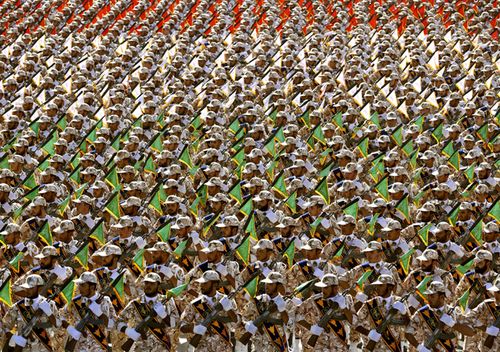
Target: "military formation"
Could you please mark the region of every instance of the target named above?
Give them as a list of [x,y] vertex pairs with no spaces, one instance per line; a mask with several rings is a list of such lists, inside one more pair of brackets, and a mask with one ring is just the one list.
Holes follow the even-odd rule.
[[0,345],[3,351],[296,351],[500,351],[499,203],[500,95],[499,4],[497,0],[374,1],[272,0],[0,0],[0,314]]

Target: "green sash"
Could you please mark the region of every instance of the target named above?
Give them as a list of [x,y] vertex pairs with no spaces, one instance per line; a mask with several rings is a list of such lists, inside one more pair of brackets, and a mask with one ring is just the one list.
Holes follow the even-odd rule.
[[[51,344],[50,339],[46,330],[35,326],[32,331],[37,338],[49,351],[53,351]],[[19,301],[17,305],[23,319],[27,324],[34,318],[35,314],[31,307],[26,306],[24,298],[23,300]]]
[[[422,317],[432,332],[436,329],[438,324],[438,320],[435,314],[430,310],[428,306],[425,307],[419,310],[420,313]],[[446,351],[451,352],[455,351],[455,349],[453,343],[450,339],[437,339],[440,344]]]
[[[376,327],[380,326],[384,321],[384,317],[375,299],[365,303],[367,304],[370,316],[375,326]],[[384,342],[389,348],[392,352],[399,352],[401,351],[400,347],[400,343],[393,335],[390,329],[386,329],[382,334],[382,338]]]
[[[228,330],[224,324],[215,320],[210,323],[209,329],[213,332],[215,332],[221,336],[228,344],[232,345],[230,334]],[[202,317],[206,317],[212,310],[208,304],[200,299],[192,302],[193,306]]]
[[[341,341],[347,344],[347,334],[345,329],[342,323],[339,321],[332,319],[328,322],[328,325],[333,332],[339,337]],[[327,306],[327,302],[322,298],[320,298],[315,300],[315,302],[317,306],[323,314],[330,308]]]

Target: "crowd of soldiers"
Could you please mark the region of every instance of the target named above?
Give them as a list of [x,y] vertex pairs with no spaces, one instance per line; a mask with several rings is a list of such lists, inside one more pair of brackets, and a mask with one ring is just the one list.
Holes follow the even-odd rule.
[[0,246],[2,266],[0,273],[0,343],[4,351],[193,351],[500,351],[499,201],[500,103],[499,7],[497,0],[360,1],[289,0],[0,0]]

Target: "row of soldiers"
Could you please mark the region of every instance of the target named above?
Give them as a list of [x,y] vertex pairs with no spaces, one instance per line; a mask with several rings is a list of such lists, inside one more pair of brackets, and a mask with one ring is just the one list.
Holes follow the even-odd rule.
[[[462,276],[454,275],[461,269],[443,270],[439,250],[429,248],[416,258],[417,267],[406,275],[400,271],[398,263],[390,263],[379,241],[371,241],[357,257],[362,263],[343,273],[341,264],[318,239],[312,238],[301,249],[298,262],[288,269],[287,258],[274,254],[279,252],[271,240],[262,239],[252,248],[256,259],[241,271],[237,261],[231,259],[223,242],[215,239],[199,253],[207,259],[187,272],[181,261],[177,264],[169,258],[170,249],[168,243],[158,242],[146,251],[147,270],[136,277],[124,250],[119,245],[108,243],[91,258],[96,269],[84,272],[75,281],[79,294],[65,302],[61,292],[76,275],[75,269],[58,263],[61,253],[53,246],[46,246],[36,258],[40,260],[40,266],[27,272],[14,284],[15,294],[23,298],[6,312],[3,322],[5,345],[26,347],[30,350],[56,350],[76,343],[78,350],[105,350],[111,348],[147,348],[155,350],[185,350],[191,346],[203,351],[236,350],[348,350],[349,346],[378,351],[399,351],[414,346],[418,351],[453,350],[459,346],[469,349],[479,345],[482,350],[496,350],[498,346],[498,307],[500,303],[500,280],[492,253],[484,249],[477,250],[472,265]],[[495,222],[487,228],[498,232]],[[43,324],[30,324],[35,319]],[[121,281],[121,290],[116,283]]]

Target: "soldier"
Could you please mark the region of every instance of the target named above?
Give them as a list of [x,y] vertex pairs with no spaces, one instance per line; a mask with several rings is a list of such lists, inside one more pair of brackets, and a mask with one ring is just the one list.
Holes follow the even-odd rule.
[[471,348],[469,349],[479,348],[480,351],[498,351],[500,347],[499,331],[500,325],[500,277],[497,277],[494,283],[486,289],[492,294],[492,298],[487,299],[480,303],[471,313],[471,320],[476,331],[480,331],[475,336],[467,338],[466,349]]
[[[56,292],[59,289],[63,289],[72,278],[74,270],[68,266],[61,266],[58,262],[59,255],[56,248],[52,246],[45,246],[35,258],[39,260],[40,265],[33,268],[25,274],[26,276],[34,274],[40,275],[45,281],[50,283],[47,293],[49,295]],[[52,298],[55,301],[59,308],[61,308],[64,302],[62,298],[58,295]],[[15,284],[20,284],[26,278],[21,276]]]
[[[58,348],[58,342],[56,339],[57,328],[60,328],[60,321],[56,303],[49,298],[45,297],[46,283],[40,275],[33,274],[26,276],[24,283],[18,286],[22,291],[23,298],[14,304],[3,318],[3,330],[5,334],[5,343],[12,348],[21,348],[26,351],[51,351]],[[13,335],[12,331],[17,331]]]
[[[192,346],[200,350],[212,352],[219,351],[231,351],[234,344],[234,340],[232,323],[237,321],[238,317],[235,311],[237,307],[234,301],[218,290],[220,283],[220,277],[218,273],[212,270],[208,270],[198,279],[194,281],[200,284],[201,295],[191,301],[182,314],[180,320],[180,331],[190,344],[194,344],[193,340],[196,335],[202,336],[198,346]],[[214,320],[206,321],[209,315],[213,315]]]
[[[262,282],[265,286],[264,293],[255,297],[254,301],[248,303],[244,310],[245,331],[252,337],[251,342],[251,351],[264,351],[276,349],[283,350],[287,350],[289,336],[293,331],[296,307],[300,302],[284,296],[285,292],[284,279],[280,273],[276,272],[270,272]],[[244,344],[249,342],[240,340]]]
[[[118,330],[126,334],[126,336],[134,342],[131,351],[142,351],[146,350],[157,351],[175,351],[175,329],[177,326],[179,318],[178,311],[172,298],[168,299],[167,296],[159,294],[161,279],[159,275],[155,273],[148,273],[143,280],[143,292],[138,298],[131,300],[118,317],[117,326]],[[139,323],[146,321],[149,316],[150,320],[147,325],[143,326]]]
[[186,280],[184,270],[170,259],[171,251],[167,242],[156,242],[153,247],[147,248],[145,254],[146,268],[146,272],[154,272],[160,275],[162,279],[162,284],[159,291],[164,293],[164,291],[177,286],[181,281]]
[[134,283],[134,279],[132,274],[120,260],[122,256],[122,250],[118,246],[111,244],[107,244],[92,255],[98,267],[92,271],[97,276],[101,290],[123,274],[124,292],[116,292],[114,289],[109,295],[115,311],[119,314],[128,301],[128,298],[136,295],[137,293]]
[[376,295],[375,297],[364,302],[357,315],[356,331],[366,336],[367,338],[362,337],[364,349],[379,351],[402,351],[401,343],[404,331],[403,326],[407,324],[409,318],[405,301],[407,298],[402,298],[394,294],[396,286],[396,282],[392,275],[382,274],[371,285],[375,287]]
[[429,303],[413,314],[410,322],[406,329],[405,335],[412,346],[423,352],[428,352],[433,350],[444,351],[454,350],[458,343],[458,338],[456,332],[469,336],[474,335],[474,330],[467,325],[464,316],[458,313],[456,308],[446,304],[445,287],[442,282],[436,281],[430,283],[427,289],[424,293]]
[[104,296],[97,291],[98,281],[96,275],[90,272],[83,272],[75,282],[78,286],[78,290],[79,294],[72,299],[71,303],[66,305],[61,311],[62,326],[65,327],[68,334],[67,342],[73,340],[77,340],[75,350],[80,351],[107,351],[111,347],[110,330],[114,327],[116,320],[116,314],[108,296]]
[[[300,333],[298,334],[302,340],[304,350],[325,351],[348,351],[350,338],[349,333],[355,314],[352,297],[348,294],[339,293],[339,283],[336,274],[325,274],[321,280],[314,285],[322,291],[312,296],[300,305],[297,310],[296,322]],[[326,316],[330,317],[322,326],[318,325],[324,320]],[[314,343],[311,339],[312,335],[317,337],[317,342]]]
[[493,282],[498,275],[499,274],[491,269],[493,257],[490,251],[480,250],[476,252],[474,260],[474,269],[467,272],[462,277],[457,287],[456,294],[457,298],[461,297],[466,291],[469,292],[468,308],[473,309],[479,305],[483,300],[489,298],[487,289]]
[[417,286],[426,282],[440,281],[444,283],[446,288],[446,293],[447,303],[450,303],[455,297],[456,284],[451,273],[438,267],[438,261],[439,257],[437,252],[432,249],[426,249],[422,254],[416,258],[419,264],[418,268],[410,272],[402,284],[403,291],[409,294],[408,302],[409,308],[412,314],[423,305],[424,301],[422,297],[417,294]]

